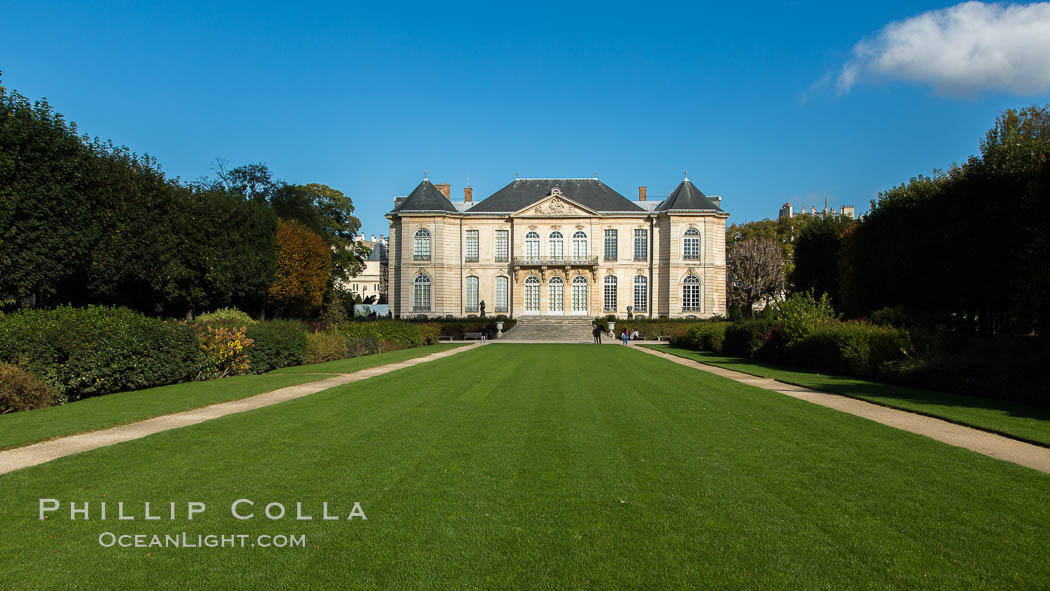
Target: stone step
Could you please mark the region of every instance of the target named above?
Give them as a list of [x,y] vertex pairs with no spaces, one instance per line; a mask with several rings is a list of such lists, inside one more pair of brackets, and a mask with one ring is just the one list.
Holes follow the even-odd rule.
[[505,333],[502,338],[506,340],[565,342],[586,342],[592,339],[592,321],[591,317],[581,316],[554,317],[548,316],[525,316],[519,317],[515,327]]

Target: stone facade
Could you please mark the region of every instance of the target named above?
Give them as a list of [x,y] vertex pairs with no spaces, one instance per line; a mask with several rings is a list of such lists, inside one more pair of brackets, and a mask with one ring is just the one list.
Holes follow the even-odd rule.
[[725,222],[729,215],[720,208],[720,198],[707,198],[686,179],[668,199],[648,201],[642,187],[637,201],[630,201],[595,179],[518,179],[486,200],[472,202],[471,188],[466,188],[463,202],[448,201],[449,187],[424,180],[407,198],[399,199],[390,214],[389,263],[389,302],[394,316],[463,317],[479,315],[482,301],[487,315],[628,316],[629,310],[640,317],[710,317],[726,314]]

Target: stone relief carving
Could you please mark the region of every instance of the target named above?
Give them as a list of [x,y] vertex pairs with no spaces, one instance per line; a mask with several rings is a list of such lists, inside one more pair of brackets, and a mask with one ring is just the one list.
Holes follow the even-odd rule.
[[546,215],[550,216],[563,215],[567,215],[576,213],[576,209],[559,200],[553,200],[549,202],[541,205],[534,209],[532,213],[536,215]]

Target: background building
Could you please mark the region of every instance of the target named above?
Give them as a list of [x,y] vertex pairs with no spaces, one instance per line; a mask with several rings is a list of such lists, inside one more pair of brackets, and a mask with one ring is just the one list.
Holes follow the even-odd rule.
[[798,213],[794,212],[793,207],[790,202],[783,204],[779,211],[778,219],[791,218],[800,215],[829,216],[834,217],[843,216],[851,219],[855,219],[855,209],[853,205],[842,205],[839,210],[829,209],[827,197],[825,197],[824,209],[821,211],[816,210],[815,206],[810,206],[810,210],[807,212],[804,206]]
[[355,236],[355,242],[362,243],[371,248],[371,252],[362,271],[350,279],[345,286],[364,300],[374,297],[373,303],[380,304],[387,304],[388,258],[388,249],[389,243],[386,236],[381,235],[377,238],[373,233],[370,240],[365,240],[363,236]]
[[478,316],[484,302],[486,315],[600,316],[610,314],[623,317],[631,313],[646,317],[708,317],[726,314],[725,222],[729,214],[720,208],[721,197],[707,197],[686,178],[666,199],[648,200],[645,187],[639,187],[638,200],[631,201],[596,178],[572,179],[516,179],[482,201],[473,202],[471,187],[465,187],[463,201],[450,201],[451,186],[423,180],[408,196],[395,198],[395,208],[386,215],[390,222],[389,303],[394,316]]

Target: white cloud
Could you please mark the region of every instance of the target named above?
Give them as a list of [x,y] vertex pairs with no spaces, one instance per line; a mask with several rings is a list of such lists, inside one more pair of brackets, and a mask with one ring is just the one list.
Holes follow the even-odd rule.
[[890,24],[853,48],[853,59],[844,65],[835,80],[835,89],[841,96],[863,79],[892,79],[931,85],[940,95],[971,96],[982,91],[1004,91],[1019,95],[1037,94],[1050,90],[1050,2],[1022,5],[987,4],[979,2],[966,2],[947,8],[933,11]]

